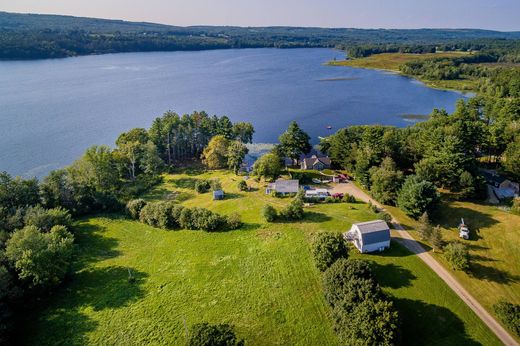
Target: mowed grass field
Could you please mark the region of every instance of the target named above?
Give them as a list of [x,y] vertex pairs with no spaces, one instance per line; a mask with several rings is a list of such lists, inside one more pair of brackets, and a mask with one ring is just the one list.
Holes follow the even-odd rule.
[[[440,52],[436,53],[415,54],[407,53],[389,53],[375,54],[368,57],[337,61],[330,62],[329,64],[335,66],[344,66],[360,68],[378,69],[396,72],[400,72],[399,68],[402,64],[413,61],[447,57],[451,58],[469,54],[466,52]],[[477,81],[473,79],[445,80],[425,80],[421,79],[426,85],[436,88],[444,89],[467,90],[475,90]]]
[[[469,272],[453,271],[456,277],[489,311],[493,312],[492,306],[502,298],[520,305],[520,252],[518,247],[520,243],[520,216],[495,206],[472,202],[450,201],[444,201],[436,217],[435,224],[440,224],[443,231],[443,236],[446,241],[459,240],[457,227],[462,217],[471,229],[471,239],[463,242],[468,245],[471,256],[471,266]],[[415,222],[403,215],[396,215],[409,228],[415,228]],[[450,267],[441,254],[437,252],[436,256],[445,266]],[[391,213],[400,213],[396,208],[392,208]]]
[[[36,345],[56,345],[101,344],[106,345],[185,344],[187,327],[202,321],[233,324],[238,335],[251,345],[339,345],[329,315],[329,308],[323,297],[320,274],[313,262],[310,245],[313,234],[324,231],[344,232],[352,223],[374,219],[375,215],[362,203],[317,205],[306,209],[307,217],[300,222],[267,224],[262,218],[260,210],[266,202],[281,207],[291,199],[277,199],[263,194],[263,184],[252,183],[253,192],[239,192],[236,186],[240,178],[224,172],[166,175],[164,183],[146,196],[149,200],[174,199],[185,205],[206,207],[224,214],[239,212],[245,224],[243,228],[235,231],[210,233],[183,230],[169,231],[152,228],[117,215],[106,215],[79,220],[76,227],[77,259],[71,279],[27,319],[22,338],[24,343]],[[406,344],[427,345],[450,345],[469,344],[500,345],[498,341],[471,310],[427,267],[417,258],[395,243],[390,251],[376,255],[361,255],[351,251],[352,255],[372,261],[376,274],[384,290],[393,296],[403,318],[402,331]],[[199,195],[191,189],[196,179],[219,178],[228,197],[222,201],[212,201],[211,193]],[[129,271],[136,280],[132,283],[128,281]]]

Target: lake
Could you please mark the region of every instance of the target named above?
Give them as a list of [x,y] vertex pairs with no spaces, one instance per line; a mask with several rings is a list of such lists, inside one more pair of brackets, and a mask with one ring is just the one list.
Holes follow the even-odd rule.
[[121,132],[136,127],[148,127],[154,118],[171,109],[180,114],[202,109],[210,114],[227,115],[233,121],[251,121],[257,129],[253,140],[258,143],[274,142],[292,120],[296,120],[316,143],[319,136],[325,136],[344,126],[359,124],[380,124],[406,126],[419,117],[405,116],[429,114],[433,108],[444,108],[451,112],[457,100],[466,96],[456,92],[431,89],[412,79],[382,71],[326,66],[327,61],[344,58],[343,52],[326,49],[244,49],[186,52],[128,53],[49,60],[0,62],[0,171],[5,170],[14,175],[42,177],[51,170],[65,166],[81,155],[86,148],[94,144],[112,144]]

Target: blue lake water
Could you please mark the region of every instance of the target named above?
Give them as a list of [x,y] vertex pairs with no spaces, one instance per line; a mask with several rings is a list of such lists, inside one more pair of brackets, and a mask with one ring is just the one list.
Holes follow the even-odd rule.
[[[433,108],[443,108],[453,112],[456,100],[465,96],[457,92],[434,90],[412,79],[380,71],[322,65],[333,58],[343,59],[343,52],[326,49],[245,49],[187,52],[128,53],[52,60],[0,62],[0,171],[5,170],[14,175],[43,176],[51,170],[68,165],[92,144],[113,144],[119,133],[134,127],[148,127],[154,118],[169,110],[182,114],[196,110],[205,110],[210,114],[227,115],[234,121],[251,121],[256,128],[254,142],[274,142],[292,120],[296,120],[312,137],[314,142],[341,127],[357,124],[381,124],[404,126],[411,124],[402,118],[402,114],[429,114]],[[328,124],[334,128],[327,131]]]

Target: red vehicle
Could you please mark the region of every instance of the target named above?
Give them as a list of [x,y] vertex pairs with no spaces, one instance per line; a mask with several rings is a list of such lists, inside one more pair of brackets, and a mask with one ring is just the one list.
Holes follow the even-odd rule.
[[332,197],[338,199],[342,199],[344,196],[344,194],[342,193],[336,193],[332,194]]

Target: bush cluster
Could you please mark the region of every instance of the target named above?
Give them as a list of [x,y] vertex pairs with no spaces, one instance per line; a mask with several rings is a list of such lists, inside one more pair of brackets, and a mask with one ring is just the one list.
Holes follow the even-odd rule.
[[273,222],[279,220],[291,221],[303,219],[304,215],[303,204],[303,199],[300,195],[296,195],[296,196],[291,202],[291,203],[281,210],[277,211],[273,206],[267,205],[263,208],[262,213],[264,219],[268,222]]
[[458,242],[452,242],[444,247],[444,255],[447,260],[450,264],[453,269],[458,270],[466,270],[469,268],[470,260],[469,252],[467,247],[465,244]]
[[340,258],[348,258],[348,249],[347,244],[341,233],[332,233],[328,232],[317,234],[313,242],[312,251],[316,264],[316,265],[320,271],[324,271]]
[[340,338],[345,344],[360,345],[394,345],[398,338],[398,332],[399,316],[391,301],[386,298],[374,277],[369,265],[366,261],[340,258],[327,269],[324,274],[324,285],[325,297],[333,309],[334,328]]
[[143,199],[136,199],[129,201],[126,206],[126,210],[128,215],[134,220],[139,219],[140,214],[142,209],[146,206],[147,202]]
[[238,339],[235,334],[231,325],[225,324],[209,325],[211,324],[205,322],[193,325],[189,334],[188,346],[240,346],[244,345],[243,340]]
[[25,226],[34,226],[44,232],[47,232],[51,230],[53,226],[57,225],[61,225],[67,227],[67,228],[71,226],[72,220],[70,213],[66,209],[59,207],[54,208],[50,209],[46,209],[39,205],[27,208],[25,212],[24,221]]
[[[231,230],[240,228],[242,224],[239,214],[234,213],[226,217],[213,212],[207,209],[198,207],[188,208],[171,201],[163,201],[144,204],[139,214],[139,220],[144,223],[151,226],[164,229],[177,229],[181,228],[185,229],[210,231],[225,230],[223,229]],[[128,202],[130,206],[140,204],[135,201]]]
[[494,310],[497,315],[506,326],[518,336],[520,336],[520,305],[514,304],[503,300],[498,303],[494,305]]
[[246,182],[247,181],[241,180],[240,180],[237,186],[240,191],[248,191],[248,186]]
[[195,183],[194,187],[196,191],[197,192],[203,194],[201,193],[205,193],[209,191],[211,187],[210,181],[206,180],[199,180]]

